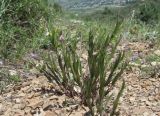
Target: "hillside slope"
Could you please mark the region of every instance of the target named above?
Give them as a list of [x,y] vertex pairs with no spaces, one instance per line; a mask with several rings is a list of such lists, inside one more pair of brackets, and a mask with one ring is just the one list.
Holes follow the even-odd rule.
[[97,7],[107,5],[116,4],[120,5],[128,3],[135,1],[136,0],[56,0],[56,2],[60,3],[63,7],[71,9],[81,9],[86,8]]

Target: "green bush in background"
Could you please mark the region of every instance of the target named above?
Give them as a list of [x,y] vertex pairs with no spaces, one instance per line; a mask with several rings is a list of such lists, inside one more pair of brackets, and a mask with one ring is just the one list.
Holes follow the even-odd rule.
[[8,58],[9,58],[14,55],[16,57],[21,57],[21,54],[23,54],[27,48],[31,48],[32,47],[32,43],[36,41],[33,39],[40,31],[40,29],[44,29],[45,25],[45,21],[46,23],[52,15],[52,12],[50,12],[50,7],[48,7],[48,3],[44,0],[1,0],[0,3],[0,49],[0,57],[5,59]]
[[136,16],[137,19],[147,24],[153,24],[151,25],[156,24],[157,24],[158,20],[159,22],[160,16],[160,11],[159,7],[160,5],[160,1],[158,0],[147,0],[145,1],[141,3],[140,3]]

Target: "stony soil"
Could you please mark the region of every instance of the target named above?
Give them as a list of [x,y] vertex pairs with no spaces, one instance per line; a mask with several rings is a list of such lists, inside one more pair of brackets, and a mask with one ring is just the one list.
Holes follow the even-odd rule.
[[[81,116],[85,115],[88,110],[87,108],[82,106],[78,105],[80,101],[78,98],[69,98],[63,94],[59,88],[54,84],[49,83],[45,77],[33,69],[30,70],[30,74],[26,74],[20,69],[16,69],[17,72],[19,72],[23,79],[19,84],[14,85],[10,85],[6,88],[5,92],[0,95],[0,115],[5,116],[69,116],[67,115],[74,116]],[[141,71],[138,64],[131,60],[132,67],[127,69],[123,76],[126,82],[126,88],[120,101],[119,108],[120,116],[160,116],[160,74],[159,76],[160,70],[152,77],[148,76],[141,75]],[[154,52],[150,49],[148,44],[142,43],[138,43],[128,43],[119,47],[119,49],[124,49],[128,50],[132,52],[132,57],[136,57],[142,60],[146,54],[157,53],[155,54],[160,55],[157,50],[153,50],[157,52]],[[117,89],[120,85],[120,83],[117,84]],[[149,64],[144,64],[142,65],[146,66]]]

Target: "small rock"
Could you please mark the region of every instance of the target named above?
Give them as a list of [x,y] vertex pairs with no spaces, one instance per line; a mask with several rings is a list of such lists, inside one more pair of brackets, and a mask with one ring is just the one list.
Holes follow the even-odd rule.
[[149,113],[148,112],[144,112],[143,115],[144,116],[149,116]]
[[2,59],[0,59],[0,65],[3,65],[4,64]]
[[145,86],[151,86],[152,84],[153,83],[149,80],[145,80],[147,81],[143,82],[147,85]]
[[34,116],[30,113],[25,113],[25,116]]
[[28,81],[23,83],[22,82],[22,87],[30,86],[30,82]]
[[4,111],[4,108],[2,104],[0,104],[0,115],[3,115]]
[[160,50],[156,50],[155,52],[154,50],[154,54],[155,54],[159,56],[160,56]]
[[154,99],[154,97],[153,96],[149,96],[148,100],[151,101],[155,100]]
[[143,64],[142,66],[141,64],[141,68],[149,68],[151,66],[147,65]]
[[31,110],[30,114],[31,112],[32,116],[44,116],[44,112],[43,109],[39,108],[37,108],[33,110]]
[[158,81],[154,78],[150,78],[150,81],[154,82]]
[[151,102],[147,101],[145,102],[147,106],[151,106],[152,105]]
[[49,102],[45,102],[43,105],[43,110],[46,111],[52,108],[54,106]]
[[141,66],[142,65],[132,62],[130,62],[129,65],[137,67]]
[[34,109],[30,110],[31,115],[32,114],[36,114],[36,110],[32,110]]
[[27,114],[31,112],[31,108],[29,107],[25,107],[24,112],[25,110],[25,114]]
[[158,111],[157,116],[160,116],[160,112],[159,113]]
[[145,102],[140,102],[139,105],[141,106],[145,106],[146,105]]
[[3,99],[2,95],[1,97],[0,95],[0,103],[2,103]]
[[13,109],[9,107],[4,114],[4,116],[10,116],[14,114],[11,114],[12,110]]
[[21,107],[21,105],[19,104],[15,104],[13,107],[13,109],[20,109]]
[[159,82],[155,82],[153,83],[155,87],[159,88],[160,87]]
[[35,93],[32,93],[27,96],[28,99],[32,99],[33,98]]
[[23,110],[25,109],[26,105],[24,102],[20,105],[20,109]]
[[17,110],[14,111],[15,115],[16,116],[24,116],[25,112],[22,110],[17,109]]
[[128,86],[128,90],[130,91],[134,88],[132,86]]
[[89,57],[85,54],[82,54],[82,58],[85,60],[89,59],[87,58]]
[[33,53],[32,52],[29,56],[34,59],[38,60],[40,58],[38,54]]
[[81,88],[77,86],[74,86],[74,90],[78,93],[81,93]]
[[[157,105],[159,103],[155,101],[152,102],[152,106],[154,106],[154,107],[158,107]],[[159,107],[159,111],[160,111],[160,107]],[[156,99],[155,99],[156,100]],[[160,106],[160,105],[159,106]],[[154,109],[154,108],[153,109]],[[157,108],[156,108],[157,109]]]
[[71,109],[75,111],[76,110],[78,110],[78,105],[74,105],[70,107],[72,108]]
[[152,107],[152,110],[155,112],[160,112],[160,106],[154,106],[156,107]]
[[23,93],[27,93],[29,91],[30,87],[31,86],[28,86],[21,88],[21,90]]
[[137,108],[133,109],[133,114],[138,115],[138,116],[141,115],[146,112],[149,113],[153,112],[151,111],[153,110],[148,109],[145,107],[135,107]]
[[18,97],[25,97],[27,95],[25,93],[21,92],[22,93],[18,94]]
[[129,99],[132,104],[135,100],[135,97],[130,97]]
[[21,90],[21,86],[17,85],[13,87],[14,91],[16,91]]
[[[154,97],[155,101],[159,101],[160,99],[160,95],[157,95]],[[160,106],[160,103],[159,104]]]
[[9,74],[12,76],[17,75],[17,71],[13,70],[9,70]]
[[59,98],[58,97],[53,95],[53,96],[50,97],[49,100],[58,100]]
[[58,114],[56,112],[52,111],[46,111],[44,116],[58,116]]
[[157,87],[155,90],[155,94],[156,94],[160,93],[159,89]]
[[143,97],[139,99],[141,100],[139,101],[145,102],[148,100],[144,97]]
[[35,93],[34,96],[35,97],[37,97],[41,95],[40,91],[39,93]]
[[21,101],[18,97],[16,100],[15,98],[15,103],[18,104],[22,103],[21,102]]
[[151,62],[152,67],[153,66],[157,66],[157,62]]
[[6,95],[8,96],[5,97],[5,99],[7,102],[12,102],[12,94],[10,93]]
[[39,74],[39,71],[35,68],[31,69],[30,68],[30,72],[33,74]]
[[36,98],[29,101],[30,104],[28,106],[34,109],[35,109],[42,106],[44,103],[44,101]]

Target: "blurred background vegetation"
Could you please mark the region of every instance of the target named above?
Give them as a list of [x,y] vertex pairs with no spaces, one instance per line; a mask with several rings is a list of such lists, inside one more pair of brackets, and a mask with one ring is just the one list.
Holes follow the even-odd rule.
[[[0,3],[0,46],[4,46],[0,48],[0,57],[4,59],[8,58],[21,58],[22,55],[31,48],[35,48],[35,49],[39,48],[38,46],[43,43],[41,38],[44,33],[50,24],[57,25],[56,19],[62,19],[61,23],[58,24],[58,26],[64,24],[68,25],[67,20],[64,19],[80,19],[84,21],[86,25],[105,24],[105,26],[108,26],[108,29],[114,25],[117,20],[125,20],[124,26],[127,28],[125,31],[129,31],[130,35],[127,36],[130,38],[134,37],[140,33],[142,37],[136,37],[139,38],[152,39],[155,33],[158,35],[160,29],[159,27],[160,9],[159,11],[160,1],[158,0],[151,0],[153,1],[148,0],[142,1],[126,2],[126,4],[116,5],[107,5],[99,7],[88,7],[80,10],[78,6],[73,9],[66,9],[66,5],[78,3],[81,4],[85,4],[91,6],[92,2],[86,2],[85,0],[79,1],[48,0],[49,1],[41,0],[1,0]],[[109,1],[106,3],[111,4],[113,1]],[[145,34],[143,33],[145,30]]]
[[49,6],[47,1],[43,0],[1,0],[0,3],[0,46],[2,46],[0,49],[0,57],[5,59],[8,58],[16,58],[20,58],[23,54],[24,56],[25,51],[29,50],[30,48],[34,48],[34,45],[38,44],[36,38],[42,34],[48,21],[53,18],[54,14],[61,11],[60,7],[56,4],[55,3],[53,8]]

